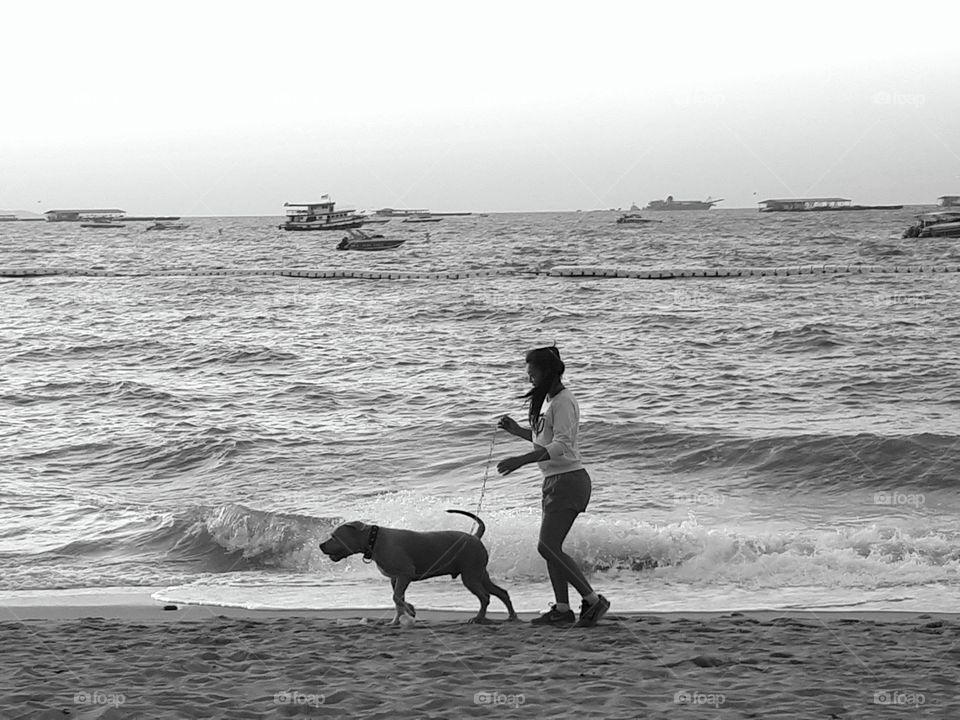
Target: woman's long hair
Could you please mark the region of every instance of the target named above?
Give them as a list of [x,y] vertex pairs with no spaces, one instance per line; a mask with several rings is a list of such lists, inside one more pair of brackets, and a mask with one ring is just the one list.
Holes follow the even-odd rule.
[[543,378],[541,384],[535,386],[522,397],[529,400],[528,420],[532,429],[538,433],[542,428],[541,410],[545,399],[555,380],[561,379],[565,369],[565,365],[561,359],[559,350],[555,345],[531,350],[525,356],[526,363],[540,369],[543,373]]

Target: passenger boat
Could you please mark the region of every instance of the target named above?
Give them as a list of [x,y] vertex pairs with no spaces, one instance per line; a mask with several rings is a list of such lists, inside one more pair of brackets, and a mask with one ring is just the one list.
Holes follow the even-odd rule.
[[716,204],[722,201],[722,199],[698,201],[688,200],[674,200],[672,195],[663,200],[656,200],[650,201],[644,209],[646,210],[665,211],[670,211],[679,210],[683,211],[696,210],[709,210]]
[[960,211],[938,211],[919,215],[917,223],[907,228],[902,235],[903,238],[955,237],[960,237]]
[[321,202],[304,204],[290,203],[284,203],[284,207],[288,208],[286,222],[278,227],[290,231],[341,230],[362,227],[364,219],[353,210],[335,210],[335,204],[328,195],[322,195]]
[[429,215],[430,211],[426,209],[399,209],[386,207],[374,211],[376,216],[389,217],[407,217],[413,215]]
[[348,236],[344,237],[336,247],[337,250],[377,251],[391,249],[402,245],[406,239],[385,238],[382,234],[370,235],[360,230],[354,230],[352,229],[348,231]]
[[853,205],[851,199],[835,197],[818,197],[816,198],[792,198],[770,199],[759,202],[759,212],[817,212],[840,211],[887,210],[902,209],[903,205]]

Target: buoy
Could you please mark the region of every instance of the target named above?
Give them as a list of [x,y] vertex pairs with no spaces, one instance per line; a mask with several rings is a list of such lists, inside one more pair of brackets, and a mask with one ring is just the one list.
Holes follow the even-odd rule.
[[82,277],[226,277],[263,276],[320,279],[423,280],[458,280],[506,276],[519,277],[545,277],[654,280],[695,278],[778,277],[796,275],[839,274],[912,274],[959,273],[959,265],[906,265],[884,266],[859,264],[851,265],[824,265],[761,267],[664,268],[609,268],[582,266],[555,266],[546,271],[538,268],[416,272],[337,269],[203,268],[113,270],[97,267],[88,269],[48,267],[20,268],[0,268],[0,277],[17,278],[59,276]]

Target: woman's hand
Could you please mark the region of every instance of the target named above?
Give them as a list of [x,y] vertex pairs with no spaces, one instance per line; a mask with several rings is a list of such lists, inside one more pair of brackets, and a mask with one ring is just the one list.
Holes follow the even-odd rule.
[[522,428],[517,422],[508,415],[502,415],[498,422],[498,427],[505,430],[509,433],[516,436],[522,436]]
[[499,463],[497,466],[497,471],[502,475],[507,475],[522,466],[526,464],[526,460],[524,456],[516,456],[507,458]]

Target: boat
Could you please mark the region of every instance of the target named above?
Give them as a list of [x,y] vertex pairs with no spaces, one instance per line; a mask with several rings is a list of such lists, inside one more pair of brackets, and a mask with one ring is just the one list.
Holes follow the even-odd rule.
[[437,217],[427,214],[420,214],[418,215],[412,215],[404,218],[401,222],[408,223],[415,223],[438,222],[442,220],[442,217]]
[[80,227],[87,228],[106,229],[126,227],[125,223],[121,223],[113,221],[100,221],[98,222],[81,223]]
[[835,197],[824,197],[822,198],[792,198],[770,199],[759,202],[759,212],[811,212],[834,211],[887,210],[902,209],[903,205],[852,205],[850,199]]
[[960,237],[960,210],[956,211],[940,211],[922,214],[917,216],[918,222],[904,230],[902,238],[954,237]]
[[369,215],[365,214],[360,216],[363,220],[363,225],[370,224],[380,224],[389,223],[392,219],[389,217],[381,217],[373,215]]
[[318,203],[284,203],[284,207],[288,208],[286,222],[278,227],[283,230],[294,231],[339,230],[359,228],[364,224],[364,218],[356,214],[355,210],[335,210],[335,204],[326,193]]
[[429,215],[430,211],[426,209],[397,209],[388,207],[384,207],[375,211],[375,215],[386,217],[405,217],[413,215]]
[[659,223],[663,221],[645,218],[637,214],[625,213],[615,221],[618,224],[640,224]]
[[342,239],[336,247],[337,250],[375,251],[391,249],[402,245],[406,240],[404,239],[386,238],[381,234],[371,235],[357,229],[348,229],[348,235]]
[[722,201],[723,199],[712,200],[708,197],[705,201],[684,200],[674,200],[672,195],[663,200],[656,200],[650,201],[644,209],[647,210],[666,211],[683,210],[709,210],[716,204]]
[[189,226],[183,223],[165,222],[157,222],[149,226],[145,230],[181,230],[185,229]]
[[47,219],[43,217],[28,214],[28,211],[17,211],[15,212],[0,212],[0,222],[21,222],[44,221]]
[[43,214],[49,222],[80,222],[95,223],[102,220],[113,220],[126,222],[141,221],[172,221],[179,220],[180,216],[133,216],[127,215],[125,210],[113,208],[111,209],[59,209],[47,211]]
[[639,209],[634,202],[631,206],[629,211],[621,215],[616,221],[617,224],[638,224],[659,223],[663,221],[645,218],[640,215]]
[[80,222],[93,223],[105,220],[115,220],[122,219],[126,213],[124,210],[116,208],[108,209],[99,208],[101,209],[58,209],[46,211],[44,215],[49,222]]

